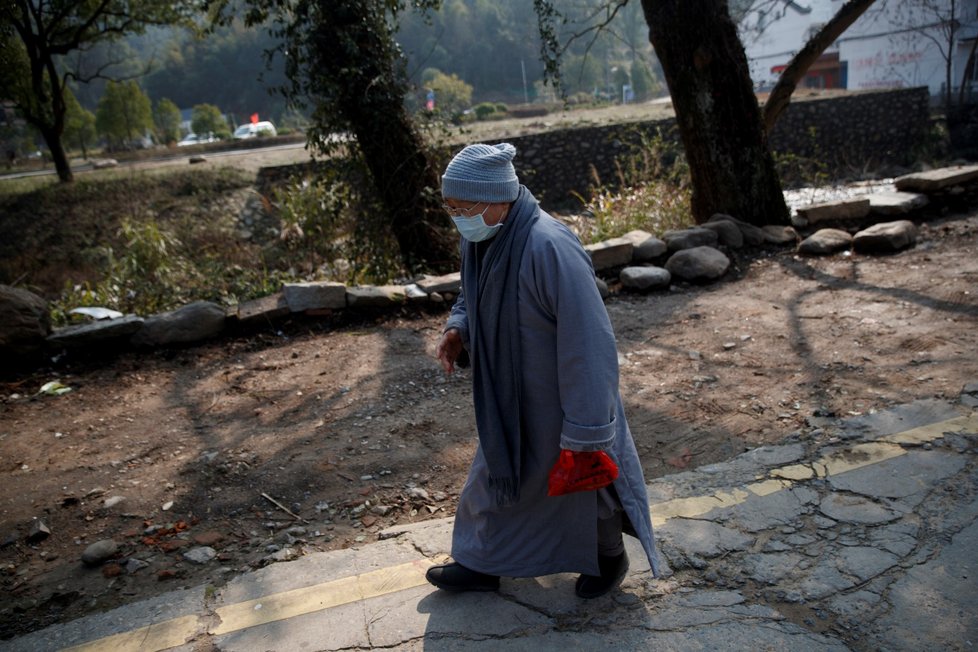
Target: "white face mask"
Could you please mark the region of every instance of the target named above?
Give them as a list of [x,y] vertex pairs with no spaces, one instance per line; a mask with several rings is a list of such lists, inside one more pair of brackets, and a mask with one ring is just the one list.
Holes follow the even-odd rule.
[[458,215],[450,216],[462,237],[471,242],[479,242],[493,237],[502,225],[502,222],[492,226],[485,224],[484,216],[489,207],[488,205],[483,211],[475,215],[468,217]]

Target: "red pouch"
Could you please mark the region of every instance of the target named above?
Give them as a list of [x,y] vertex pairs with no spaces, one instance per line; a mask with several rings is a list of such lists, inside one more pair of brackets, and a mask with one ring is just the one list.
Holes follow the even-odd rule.
[[604,451],[584,452],[561,450],[558,460],[549,473],[548,482],[548,496],[557,496],[575,492],[596,490],[609,485],[618,477],[619,472],[615,463]]

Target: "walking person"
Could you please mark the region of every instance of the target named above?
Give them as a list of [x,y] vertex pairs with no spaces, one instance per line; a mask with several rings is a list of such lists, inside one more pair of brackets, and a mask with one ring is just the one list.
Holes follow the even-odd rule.
[[[449,162],[441,181],[446,208],[461,234],[461,289],[435,353],[446,373],[452,373],[464,350],[471,362],[474,403],[479,445],[457,507],[452,542],[452,563],[431,567],[426,576],[433,585],[448,591],[490,591],[499,588],[500,577],[530,577],[563,572],[580,573],[575,589],[578,596],[589,599],[605,594],[622,582],[629,565],[622,538],[623,529],[639,538],[656,576],[658,571],[644,477],[619,394],[617,350],[611,323],[597,288],[590,258],[572,231],[543,211],[529,190],[520,184],[512,162],[517,150],[507,143],[497,145],[475,144],[466,147]],[[548,478],[558,461],[585,471],[597,455],[617,469],[617,479],[600,489],[548,496]]]

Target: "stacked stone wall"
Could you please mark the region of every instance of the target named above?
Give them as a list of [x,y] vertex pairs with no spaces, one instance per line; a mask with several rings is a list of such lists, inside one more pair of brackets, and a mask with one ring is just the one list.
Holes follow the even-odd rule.
[[[822,171],[833,179],[851,176],[853,170],[877,166],[910,166],[917,149],[925,137],[929,123],[929,94],[925,87],[909,89],[848,94],[843,96],[795,101],[790,104],[779,119],[770,137],[772,149],[776,154],[789,154],[804,159],[815,159],[823,164]],[[616,187],[619,177],[619,167],[645,138],[660,138],[679,144],[675,118],[661,120],[561,129],[491,141],[513,143],[518,151],[515,164],[522,180],[547,207],[576,204],[576,194],[585,197],[596,184]],[[305,170],[306,166],[286,166],[261,170],[259,185],[274,184],[283,177]],[[441,167],[459,147],[442,153]]]

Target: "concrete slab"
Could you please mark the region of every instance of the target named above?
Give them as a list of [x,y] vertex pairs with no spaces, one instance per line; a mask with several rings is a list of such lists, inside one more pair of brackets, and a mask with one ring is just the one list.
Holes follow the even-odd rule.
[[949,167],[901,176],[894,180],[894,185],[898,191],[904,191],[924,193],[933,193],[963,184],[978,180],[978,165]]
[[446,275],[433,277],[431,276],[425,276],[416,282],[417,286],[429,294],[434,293],[443,293],[447,292],[458,293],[461,289],[461,280],[459,271]]
[[585,249],[590,256],[595,270],[601,270],[628,265],[632,260],[634,245],[630,239],[623,237],[619,237],[597,243],[586,245]]
[[71,648],[77,652],[96,652],[102,650],[136,650],[145,649],[160,650],[183,644],[205,630],[197,615],[205,610],[205,591],[202,587],[165,593],[157,597],[63,624],[59,624],[10,641],[4,641],[2,647],[5,652],[36,652],[57,649]]
[[943,451],[911,451],[904,455],[885,460],[870,467],[865,467],[839,475],[828,476],[828,481],[834,489],[856,493],[871,497],[904,498],[929,491],[940,482],[958,473],[966,465],[966,460],[959,455]]
[[907,650],[922,649],[968,650],[978,643],[978,618],[974,618],[973,601],[978,591],[978,565],[974,552],[978,547],[978,523],[973,523],[961,531],[933,558],[921,565],[910,569],[905,576],[894,583],[885,597],[892,607],[875,628],[878,648]]
[[870,204],[870,213],[883,216],[906,215],[926,206],[929,202],[928,197],[924,194],[909,192],[897,192],[878,192],[869,196]]
[[811,205],[797,208],[797,215],[810,225],[832,220],[845,220],[860,219],[866,217],[870,211],[870,200],[866,198],[851,198]]
[[340,309],[346,307],[346,287],[343,283],[333,282],[300,282],[283,284],[282,291],[290,310],[294,312],[302,312],[309,310]]

